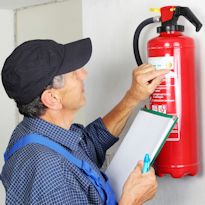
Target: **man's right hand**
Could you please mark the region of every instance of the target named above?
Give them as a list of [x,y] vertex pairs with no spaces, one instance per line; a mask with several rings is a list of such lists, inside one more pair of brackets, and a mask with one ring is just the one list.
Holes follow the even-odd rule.
[[122,194],[121,198],[119,202],[119,205],[140,205],[152,198],[153,198],[157,190],[157,182],[155,172],[153,168],[151,166],[150,171],[144,174],[142,173],[143,161],[140,161],[135,168],[131,173],[128,178],[124,185]]

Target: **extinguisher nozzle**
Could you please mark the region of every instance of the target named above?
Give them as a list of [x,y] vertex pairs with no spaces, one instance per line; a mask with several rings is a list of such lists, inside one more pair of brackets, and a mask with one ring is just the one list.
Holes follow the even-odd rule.
[[198,24],[196,28],[196,32],[197,32],[201,29],[202,25],[201,23],[199,24]]

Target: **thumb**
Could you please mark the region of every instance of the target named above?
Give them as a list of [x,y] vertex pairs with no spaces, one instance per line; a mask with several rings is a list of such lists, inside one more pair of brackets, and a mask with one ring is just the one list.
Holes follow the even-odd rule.
[[142,160],[141,160],[139,161],[138,162],[136,166],[135,165],[134,171],[140,171],[140,173],[143,167],[143,163],[144,164]]

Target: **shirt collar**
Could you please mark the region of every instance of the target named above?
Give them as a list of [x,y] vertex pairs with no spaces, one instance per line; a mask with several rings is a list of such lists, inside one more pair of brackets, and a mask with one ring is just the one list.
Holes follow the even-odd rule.
[[77,126],[74,124],[67,130],[56,125],[50,123],[42,119],[38,118],[36,118],[24,117],[23,124],[26,128],[26,129],[30,130],[31,133],[36,133],[47,137],[58,143],[67,147],[72,150],[77,150],[80,142],[83,136],[82,133],[82,127],[78,126]]

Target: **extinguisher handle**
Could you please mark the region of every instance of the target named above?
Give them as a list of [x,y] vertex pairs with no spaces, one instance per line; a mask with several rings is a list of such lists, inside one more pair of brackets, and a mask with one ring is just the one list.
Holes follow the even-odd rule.
[[184,7],[176,6],[176,9],[174,15],[176,17],[183,16],[195,26],[196,30],[197,33],[201,28],[202,26],[202,24],[199,20],[188,7]]

